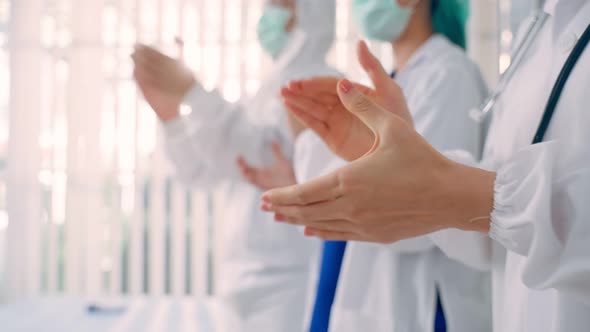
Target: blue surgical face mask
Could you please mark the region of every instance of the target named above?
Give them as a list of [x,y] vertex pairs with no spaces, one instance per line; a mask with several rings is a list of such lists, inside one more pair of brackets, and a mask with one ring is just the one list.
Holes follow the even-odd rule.
[[386,42],[390,42],[398,39],[402,34],[406,28],[411,17],[417,1],[413,1],[412,6],[403,7],[398,4],[397,0],[353,0],[353,17],[362,34],[369,39]]
[[266,5],[257,27],[257,35],[261,46],[268,54],[274,58],[278,56],[288,43],[289,35],[286,31],[286,27],[291,17],[291,12],[287,9],[283,7],[274,5]]

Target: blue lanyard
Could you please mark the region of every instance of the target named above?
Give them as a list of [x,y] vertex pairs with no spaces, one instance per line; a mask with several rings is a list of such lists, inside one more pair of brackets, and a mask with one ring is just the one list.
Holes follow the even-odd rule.
[[342,263],[346,248],[347,243],[339,241],[324,241],[320,270],[319,279],[314,307],[309,332],[327,332],[329,329],[331,310],[337,289],[338,281]]

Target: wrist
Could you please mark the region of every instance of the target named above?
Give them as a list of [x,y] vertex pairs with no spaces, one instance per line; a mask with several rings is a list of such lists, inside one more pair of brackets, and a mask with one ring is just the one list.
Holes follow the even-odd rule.
[[188,81],[178,90],[172,93],[169,102],[157,112],[159,119],[164,123],[176,120],[180,117],[180,109],[183,102],[187,96],[195,87],[198,83],[192,75]]
[[179,106],[171,108],[172,109],[165,110],[158,112],[157,113],[158,117],[161,121],[165,123],[173,121],[177,119],[180,115],[180,104]]
[[455,212],[452,219],[454,224],[451,227],[466,231],[475,231],[485,233],[489,232],[491,220],[491,214],[493,210],[494,192],[494,185],[497,173],[453,162],[453,164],[449,169],[447,179],[449,188],[451,188]]
[[169,120],[165,122],[163,120],[161,123],[165,136],[169,139],[173,139],[177,137],[182,137],[186,134],[186,130],[184,120],[180,116],[173,119]]

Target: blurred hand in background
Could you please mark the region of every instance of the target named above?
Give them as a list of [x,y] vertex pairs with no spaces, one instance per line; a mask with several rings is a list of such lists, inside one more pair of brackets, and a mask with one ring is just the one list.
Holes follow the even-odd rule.
[[184,97],[196,82],[194,75],[190,69],[179,59],[172,58],[151,47],[140,44],[136,46],[132,57],[135,66],[134,71],[134,76],[139,88],[146,100],[162,121],[169,121],[177,117],[180,111],[180,106]]
[[237,161],[238,165],[243,176],[247,181],[262,190],[267,190],[296,184],[296,181],[293,168],[292,163],[284,154],[279,143],[277,142],[273,142],[272,147],[273,154],[276,162],[268,167],[255,167],[248,163],[244,158],[240,156]]

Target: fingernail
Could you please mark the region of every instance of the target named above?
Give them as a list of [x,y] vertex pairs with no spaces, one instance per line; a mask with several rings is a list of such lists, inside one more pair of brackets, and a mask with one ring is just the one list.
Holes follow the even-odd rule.
[[304,235],[308,237],[312,237],[316,235],[316,234],[317,233],[312,230],[308,228],[305,228],[304,233]]
[[270,203],[270,198],[268,194],[264,194],[262,197],[262,201],[266,203]]
[[342,80],[339,85],[340,89],[343,93],[348,94],[353,88],[353,86],[351,82],[346,79]]
[[263,211],[270,212],[271,210],[271,206],[268,204],[267,203],[263,203],[261,206],[261,208]]
[[274,219],[278,222],[282,222],[286,221],[286,217],[280,214],[275,214]]

